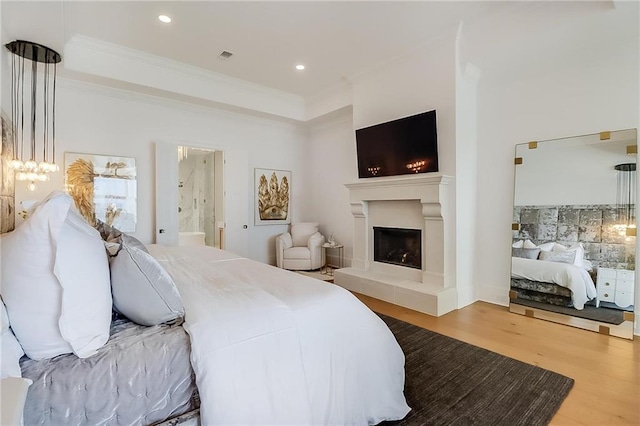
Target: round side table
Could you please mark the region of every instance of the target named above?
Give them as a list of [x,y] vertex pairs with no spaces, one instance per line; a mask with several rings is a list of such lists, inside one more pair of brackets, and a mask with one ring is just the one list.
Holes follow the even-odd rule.
[[[325,260],[322,268],[320,273],[333,276],[335,269],[343,268],[344,260],[344,246],[341,244],[332,244],[326,243],[322,245],[323,252],[323,256]],[[329,265],[327,258],[327,251],[331,250],[337,250],[338,261],[338,265]]]

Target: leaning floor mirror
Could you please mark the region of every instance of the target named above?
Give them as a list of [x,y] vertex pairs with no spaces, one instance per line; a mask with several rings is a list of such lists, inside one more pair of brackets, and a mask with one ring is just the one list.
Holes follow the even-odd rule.
[[636,232],[635,211],[637,140],[636,128],[539,142],[516,145],[510,302],[511,312],[629,339],[633,338],[635,279]]

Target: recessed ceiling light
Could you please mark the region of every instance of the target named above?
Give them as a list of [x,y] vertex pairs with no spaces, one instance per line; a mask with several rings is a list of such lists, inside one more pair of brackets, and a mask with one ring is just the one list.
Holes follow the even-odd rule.
[[305,68],[305,66],[301,64],[298,65],[297,64],[295,68],[298,70],[304,70]]
[[159,15],[158,18],[161,22],[166,23],[170,23],[172,20],[169,16],[165,15]]

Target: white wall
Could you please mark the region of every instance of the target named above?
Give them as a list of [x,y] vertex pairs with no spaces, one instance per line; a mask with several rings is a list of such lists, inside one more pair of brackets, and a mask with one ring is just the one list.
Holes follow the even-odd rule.
[[343,184],[357,180],[357,165],[355,147],[355,135],[353,127],[352,112],[350,108],[330,120],[312,124],[310,129],[309,144],[309,185],[307,189],[310,201],[303,209],[302,215],[305,220],[319,222],[321,231],[327,239],[332,233],[337,242],[345,245],[344,252],[346,266],[350,266],[353,250],[353,218],[350,207],[348,190]]
[[514,174],[514,148],[516,144],[534,140],[543,140],[567,136],[638,127],[638,74],[638,42],[596,45],[590,50],[577,51],[563,58],[556,57],[551,50],[539,49],[535,52],[539,66],[536,73],[523,72],[505,76],[499,85],[494,78],[491,84],[483,84],[484,74],[479,87],[479,125],[477,235],[477,267],[475,272],[480,299],[507,305],[510,273],[510,251]]
[[[343,184],[358,181],[355,142],[355,129],[360,128],[435,109],[437,113],[439,172],[448,175],[455,175],[456,171],[455,47],[455,34],[451,33],[436,44],[432,44],[410,56],[401,58],[385,66],[358,77],[352,81],[353,119],[337,119],[312,125],[310,137],[310,162],[312,197],[311,210],[308,216],[315,221],[319,221],[325,234],[333,233],[338,242],[345,243],[346,266],[350,265],[353,254],[353,217],[350,210],[349,195]],[[455,246],[446,247],[448,263],[445,267],[447,276],[455,282]],[[455,234],[455,224],[453,220],[447,226],[447,232]],[[451,201],[450,211],[455,211],[455,201]]]
[[475,278],[473,272],[477,261],[475,253],[475,228],[476,222],[475,208],[477,201],[477,155],[478,149],[477,142],[477,86],[479,74],[479,70],[470,64],[463,64],[458,61],[456,65],[456,169],[456,237],[456,280],[458,292],[458,307],[460,308],[476,301],[477,295]]
[[430,110],[436,110],[437,120],[439,171],[447,175],[456,175],[455,153],[455,38],[453,34],[449,37],[443,38],[437,47],[432,46],[411,56],[397,60],[384,67],[359,78],[353,82],[353,106],[354,128],[357,129]]
[[[249,152],[249,168],[246,172],[249,182],[253,182],[253,171],[255,167],[292,170],[293,176],[303,178],[305,174],[304,153],[306,130],[298,125],[184,104],[118,90],[60,80],[58,87],[58,98],[56,124],[57,162],[63,166],[65,151],[135,157],[138,171],[138,220],[135,235],[145,243],[154,242],[155,224],[155,165],[154,140],[170,141],[189,146],[209,147],[215,149],[241,149]],[[285,230],[287,226],[253,226],[253,211],[248,212],[249,257],[266,262],[272,257],[275,250],[272,241],[275,235]],[[63,189],[64,176],[62,172],[53,175],[51,182],[39,185],[37,192],[29,193],[19,181],[16,188],[16,203],[26,199],[40,199],[53,189]],[[301,206],[305,204],[305,191],[294,182],[292,198],[293,218],[298,217]],[[253,203],[252,188],[240,187],[232,182],[226,182],[227,197],[247,197]]]

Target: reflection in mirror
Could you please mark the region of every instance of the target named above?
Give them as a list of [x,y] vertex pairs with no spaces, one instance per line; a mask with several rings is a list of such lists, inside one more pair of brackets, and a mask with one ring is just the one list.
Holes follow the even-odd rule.
[[636,129],[516,145],[516,153],[510,309],[513,312],[626,338],[633,338],[633,311],[636,240],[635,213],[637,137]]

